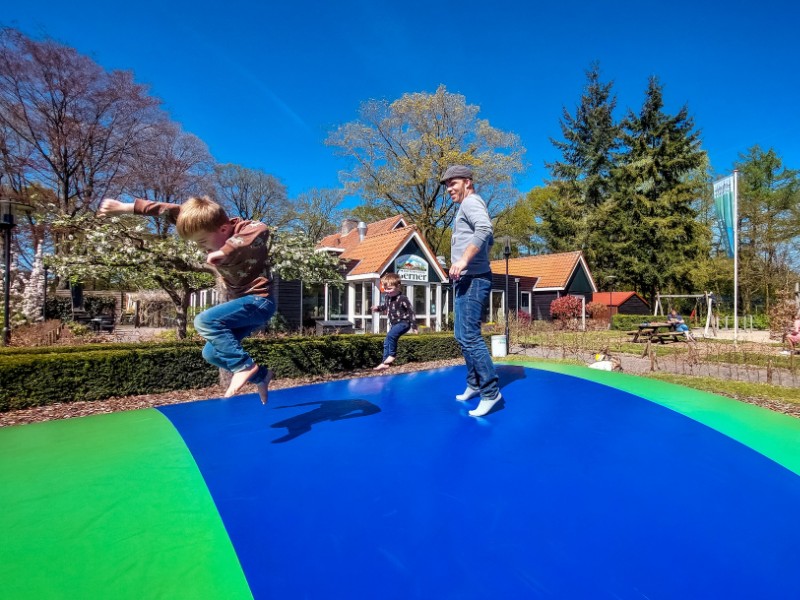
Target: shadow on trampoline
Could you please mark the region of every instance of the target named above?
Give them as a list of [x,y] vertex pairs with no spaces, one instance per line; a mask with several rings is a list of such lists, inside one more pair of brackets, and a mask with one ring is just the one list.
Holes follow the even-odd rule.
[[373,415],[381,411],[378,406],[366,400],[360,399],[353,400],[333,400],[303,403],[294,405],[287,405],[275,407],[276,409],[318,405],[318,407],[307,412],[272,424],[271,428],[285,428],[289,431],[285,435],[271,442],[274,443],[283,443],[296,438],[305,433],[311,431],[313,425],[319,423],[327,421],[336,421]]
[[523,366],[511,365],[496,365],[496,370],[498,374],[499,380],[498,384],[501,389],[514,382],[515,381],[521,380],[526,378],[525,368]]

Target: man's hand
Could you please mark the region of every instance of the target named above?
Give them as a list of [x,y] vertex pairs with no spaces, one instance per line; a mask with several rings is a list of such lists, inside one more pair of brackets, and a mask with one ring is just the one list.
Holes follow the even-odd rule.
[[101,203],[100,207],[97,212],[96,215],[101,218],[123,214],[132,214],[134,209],[134,203],[125,203],[112,198],[106,198]]
[[225,254],[220,250],[216,250],[218,251],[211,252],[207,255],[206,262],[213,266],[220,264],[225,258]]
[[449,272],[449,276],[451,280],[456,281],[460,279],[461,273],[467,266],[467,262],[462,259],[453,263],[450,268]]

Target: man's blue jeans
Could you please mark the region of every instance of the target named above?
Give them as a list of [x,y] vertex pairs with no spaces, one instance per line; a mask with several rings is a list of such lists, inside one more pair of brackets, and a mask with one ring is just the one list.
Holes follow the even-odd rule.
[[482,399],[493,401],[499,392],[498,377],[487,346],[481,334],[481,318],[488,306],[491,289],[491,273],[472,276],[468,275],[462,277],[454,283],[455,299],[454,303],[455,313],[454,331],[455,337],[461,348],[467,366],[467,383],[470,388],[480,391]]
[[[241,342],[246,337],[266,324],[275,313],[275,302],[270,298],[248,295],[215,306],[197,315],[194,321],[194,325],[197,331],[207,342],[203,349],[203,358],[213,365],[234,373],[251,368],[254,362],[243,348]],[[249,381],[257,384],[264,380],[267,370],[262,367]]]
[[411,324],[407,321],[400,321],[391,327],[385,338],[384,346],[383,361],[384,361],[390,356],[395,357],[397,352],[397,346],[399,338],[404,334],[409,331]]

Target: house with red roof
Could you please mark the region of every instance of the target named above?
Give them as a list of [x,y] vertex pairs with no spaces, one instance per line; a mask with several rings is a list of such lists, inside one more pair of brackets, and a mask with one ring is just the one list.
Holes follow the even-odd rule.
[[505,302],[508,297],[509,310],[527,312],[534,320],[550,320],[550,305],[553,300],[565,295],[581,296],[590,302],[597,289],[581,251],[547,254],[508,259],[508,294],[506,294],[506,259],[491,261],[493,285],[488,321],[498,321],[505,308]]
[[410,298],[416,314],[418,324],[441,330],[448,314],[449,296],[448,275],[416,226],[408,224],[404,217],[399,215],[373,223],[367,224],[350,219],[344,221],[341,231],[323,238],[317,245],[317,251],[334,253],[343,261],[346,286],[342,289],[330,284],[320,284],[303,298],[303,320],[306,325],[315,320],[346,320],[354,324],[356,330],[375,332],[386,331],[386,316],[371,312],[371,307],[381,303],[380,277],[393,271],[400,276],[404,293]]
[[650,315],[651,311],[650,307],[646,300],[636,292],[630,291],[616,291],[612,292],[599,292],[594,294],[592,301],[598,303],[605,305],[609,310],[609,315],[620,314],[643,315]]

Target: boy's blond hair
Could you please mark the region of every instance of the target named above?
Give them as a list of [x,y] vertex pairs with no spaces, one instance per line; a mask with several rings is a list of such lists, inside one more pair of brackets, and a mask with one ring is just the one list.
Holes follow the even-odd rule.
[[381,282],[384,287],[391,286],[395,288],[399,287],[401,280],[397,273],[387,273],[381,277]]
[[182,204],[176,223],[177,232],[181,238],[188,239],[199,232],[213,232],[223,225],[229,223],[229,218],[222,207],[207,196],[192,197]]

